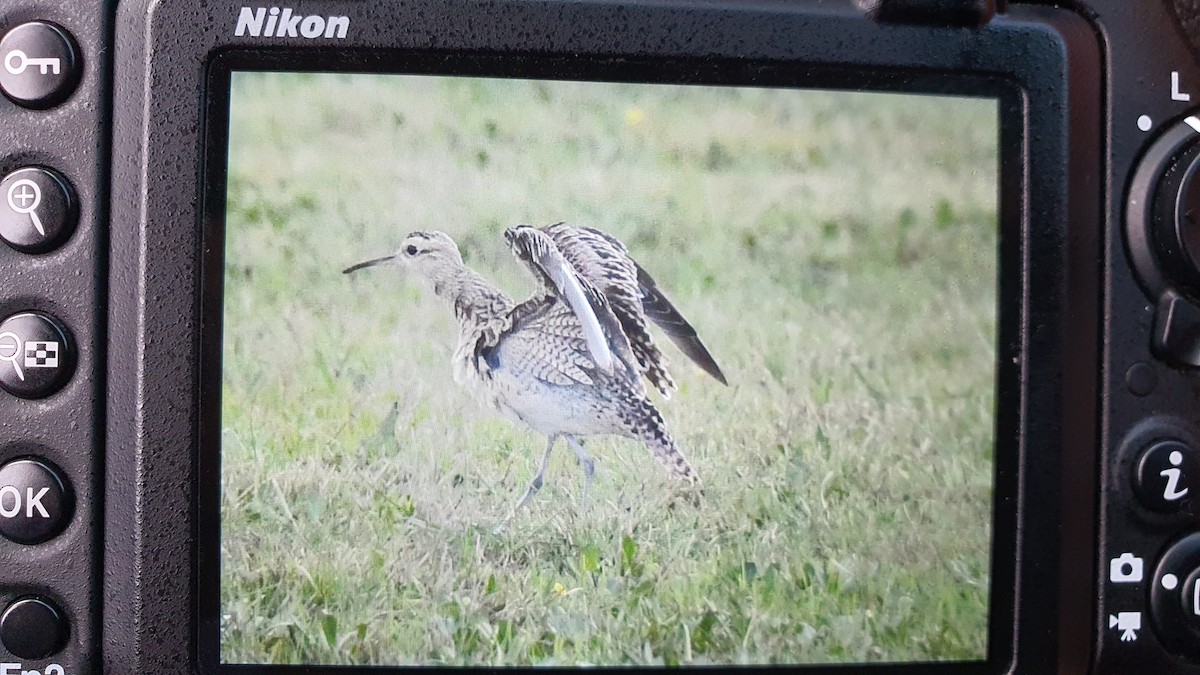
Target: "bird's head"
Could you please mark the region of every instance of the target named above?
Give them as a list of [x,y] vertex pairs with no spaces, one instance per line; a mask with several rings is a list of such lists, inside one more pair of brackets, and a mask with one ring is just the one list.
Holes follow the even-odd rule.
[[381,265],[390,265],[405,268],[432,282],[436,288],[465,266],[462,257],[454,240],[447,234],[437,231],[414,232],[407,235],[400,247],[394,254],[356,264],[343,271],[347,274],[369,267]]

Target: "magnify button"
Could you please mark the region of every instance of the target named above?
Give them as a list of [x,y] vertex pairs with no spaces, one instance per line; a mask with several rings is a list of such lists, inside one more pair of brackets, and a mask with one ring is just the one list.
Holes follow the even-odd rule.
[[59,173],[44,167],[26,167],[10,173],[0,181],[0,238],[12,248],[25,253],[46,253],[61,245],[74,230],[78,219],[77,201],[70,185]]
[[33,181],[29,179],[21,179],[14,182],[7,191],[7,202],[10,208],[16,213],[29,216],[32,224],[40,236],[45,236],[45,229],[38,214],[37,209],[41,205],[42,195],[40,187]]

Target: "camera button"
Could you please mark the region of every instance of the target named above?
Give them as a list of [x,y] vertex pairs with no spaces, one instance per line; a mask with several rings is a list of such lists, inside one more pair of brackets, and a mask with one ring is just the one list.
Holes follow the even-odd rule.
[[34,597],[26,597],[13,602],[0,617],[0,642],[12,655],[26,659],[39,659],[47,657],[59,651],[65,643],[67,635],[67,623],[61,611],[50,601]]
[[73,342],[68,333],[55,319],[41,313],[29,312],[11,316],[0,323],[0,389],[20,398],[35,399],[47,397],[62,388],[74,373],[76,357]]
[[56,536],[65,529],[71,518],[73,510],[73,496],[68,485],[56,470],[47,464],[33,459],[20,459],[0,467],[0,535],[16,543],[30,545],[44,542]]
[[74,230],[78,217],[78,207],[70,184],[57,172],[41,167],[26,167],[10,173],[0,181],[0,238],[12,248],[23,253],[45,253],[60,245]]
[[61,103],[74,91],[81,75],[79,51],[69,33],[59,26],[44,21],[35,21],[19,25],[8,31],[0,40],[0,90],[17,105],[33,109],[46,109]]
[[1159,440],[1144,450],[1137,462],[1134,480],[1135,493],[1144,506],[1152,510],[1165,513],[1189,512],[1194,513],[1200,510],[1200,459],[1195,450],[1178,440]]

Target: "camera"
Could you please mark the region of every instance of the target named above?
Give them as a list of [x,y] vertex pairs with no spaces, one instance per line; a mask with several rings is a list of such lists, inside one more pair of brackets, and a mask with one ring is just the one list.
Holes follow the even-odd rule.
[[0,675],[107,673],[360,673],[411,669],[780,667],[818,673],[1200,673],[1200,229],[1200,13],[1183,0],[1012,2],[985,0],[470,0],[237,2],[9,0],[0,14]]
[[1110,561],[1109,579],[1113,583],[1136,583],[1142,581],[1144,573],[1144,560],[1130,553],[1124,553]]

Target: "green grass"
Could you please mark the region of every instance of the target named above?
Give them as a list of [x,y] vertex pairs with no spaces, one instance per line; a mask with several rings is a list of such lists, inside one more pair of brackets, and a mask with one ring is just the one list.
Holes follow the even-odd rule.
[[[996,107],[992,102],[842,93],[728,90],[383,77],[261,74],[235,77],[229,181],[222,465],[222,659],[228,662],[395,664],[576,664],[801,663],[981,659],[986,651],[990,542],[996,251]],[[621,238],[700,332],[731,381],[727,388],[704,375],[662,338],[681,389],[659,408],[707,487],[700,506],[670,505],[672,485],[646,450],[630,440],[591,439],[598,470],[590,507],[580,507],[582,475],[570,452],[559,448],[540,494],[504,528],[496,528],[531,479],[545,439],[482,410],[449,376],[456,329],[448,306],[394,269],[340,274],[351,263],[392,252],[412,229],[443,229],[458,240],[468,263],[522,299],[534,286],[502,242],[505,226],[560,221],[599,227]]]

